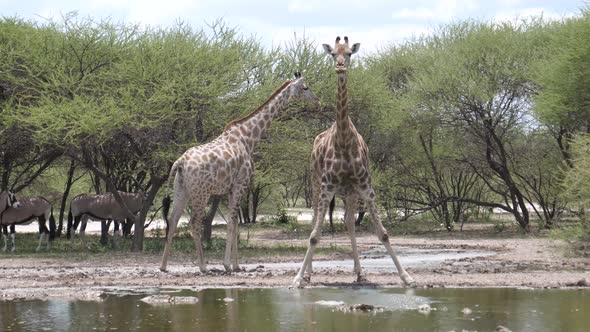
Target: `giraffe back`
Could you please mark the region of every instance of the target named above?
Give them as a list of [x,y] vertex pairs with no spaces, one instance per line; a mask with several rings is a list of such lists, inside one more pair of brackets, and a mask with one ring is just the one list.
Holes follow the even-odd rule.
[[188,192],[202,192],[208,195],[221,195],[227,193],[235,183],[251,176],[253,171],[253,166],[251,158],[244,145],[236,138],[228,134],[224,134],[217,139],[209,143],[188,149],[181,157],[182,167],[182,182]]

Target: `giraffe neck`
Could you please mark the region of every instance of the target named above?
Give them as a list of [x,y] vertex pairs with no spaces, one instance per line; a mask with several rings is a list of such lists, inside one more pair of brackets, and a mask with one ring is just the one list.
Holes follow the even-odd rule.
[[336,112],[337,110],[336,119],[336,129],[338,140],[344,140],[350,133],[350,123],[348,106],[347,87],[347,77],[346,73],[339,73],[337,76],[338,80],[337,83],[337,95]]
[[290,90],[288,84],[283,90],[275,94],[261,107],[253,114],[246,119],[235,125],[228,130],[228,134],[237,138],[245,144],[249,152],[251,153],[264,134],[270,127],[272,121],[275,116],[287,108],[290,97]]

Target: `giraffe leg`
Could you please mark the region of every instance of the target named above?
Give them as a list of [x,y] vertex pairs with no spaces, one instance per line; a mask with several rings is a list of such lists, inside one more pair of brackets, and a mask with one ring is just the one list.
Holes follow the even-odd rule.
[[415,286],[415,282],[411,276],[407,273],[400,263],[394,250],[389,241],[388,235],[380,220],[379,214],[375,202],[375,194],[373,189],[374,188],[370,187],[364,194],[364,198],[369,211],[371,217],[371,221],[374,225],[377,235],[379,239],[385,247],[389,255],[391,256],[394,263],[403,282],[407,285],[411,286]]
[[241,271],[238,262],[238,254],[239,234],[239,226],[236,222],[236,226],[234,228],[234,236],[232,244],[232,262],[233,268],[231,269],[235,272]]
[[312,221],[314,226],[309,239],[309,246],[307,251],[301,268],[294,279],[292,285],[294,287],[302,287],[304,279],[303,277],[307,267],[311,266],[311,262],[313,257],[313,253],[315,249],[321,238],[321,226],[324,220],[327,208],[330,201],[333,195],[325,193],[322,193],[319,204],[318,202],[317,214],[314,214],[314,217]]
[[197,205],[193,204],[192,209],[192,213],[193,213],[189,222],[190,228],[193,238],[195,242],[195,246],[199,267],[200,271],[203,273],[207,272],[206,264],[204,258],[203,250],[202,245],[202,221],[204,213],[204,204]]
[[161,263],[160,270],[166,272],[167,262],[171,249],[172,245],[172,241],[176,230],[177,224],[182,214],[187,202],[188,198],[181,186],[176,180],[175,183],[175,189],[173,206],[171,215],[169,220],[168,227],[168,232],[165,247],[163,254]]
[[227,229],[226,244],[224,260],[224,267],[228,273],[232,271],[232,257],[233,259],[233,271],[239,271],[240,269],[238,263],[237,250],[238,242],[237,244],[238,226],[238,212],[240,200],[248,185],[248,182],[246,182],[235,186],[235,188],[230,192],[228,201],[229,217],[227,224]]
[[234,232],[236,225],[233,216],[235,213],[237,216],[237,212],[233,209],[229,208],[231,209],[229,220],[227,222],[227,228],[226,243],[224,259],[223,263],[224,267],[227,272],[232,272],[231,261],[232,248],[234,241]]
[[[316,223],[316,219],[318,215],[318,207],[320,200],[320,195],[319,195],[321,190],[320,183],[319,181],[313,181],[312,184],[312,206],[313,210],[312,223],[312,231],[314,228]],[[312,260],[310,259],[307,266],[306,265],[305,270],[307,274],[307,279],[311,281],[311,275],[313,271],[312,264]]]
[[347,197],[345,201],[346,206],[344,219],[351,241],[352,254],[354,263],[354,272],[356,276],[356,282],[361,282],[365,280],[364,275],[363,277],[358,253],[357,248],[356,238],[355,231],[355,221],[354,217],[357,207],[358,202],[358,198],[355,194]]

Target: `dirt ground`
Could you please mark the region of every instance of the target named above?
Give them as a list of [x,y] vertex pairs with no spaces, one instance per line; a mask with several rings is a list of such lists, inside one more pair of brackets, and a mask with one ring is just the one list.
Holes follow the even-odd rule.
[[[66,258],[53,258],[0,254],[0,299],[61,297],[96,298],[103,289],[118,288],[157,288],[260,287],[289,287],[296,273],[296,269],[281,269],[265,267],[265,264],[280,262],[302,262],[302,255],[240,259],[240,264],[251,266],[240,272],[227,274],[218,268],[211,269],[207,274],[200,274],[194,255],[173,253],[166,272],[159,271],[160,255],[119,253],[93,257],[80,261],[73,261]],[[416,287],[519,287],[540,288],[587,287],[590,280],[590,258],[564,258],[563,242],[542,237],[468,238],[462,239],[442,238],[426,234],[422,236],[400,237],[391,236],[391,244],[411,248],[471,250],[476,249],[497,252],[492,256],[443,261],[439,266],[407,269],[416,282]],[[367,283],[355,283],[352,271],[326,268],[315,270],[308,287],[404,287],[392,264],[391,272],[367,272]],[[252,235],[250,241],[268,244],[285,243],[305,245],[306,240],[294,239],[277,231],[262,231]],[[359,234],[358,241],[360,252],[380,243],[373,234]],[[323,236],[321,245],[334,245],[346,247],[350,243],[348,238],[343,234],[328,238]],[[348,254],[337,254],[317,256],[313,259],[349,259]],[[208,260],[208,264],[219,266],[222,262],[218,260]]]

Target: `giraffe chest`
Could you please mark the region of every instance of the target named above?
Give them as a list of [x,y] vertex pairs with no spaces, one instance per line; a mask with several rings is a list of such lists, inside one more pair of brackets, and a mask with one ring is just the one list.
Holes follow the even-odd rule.
[[341,147],[333,141],[326,140],[326,144],[318,144],[316,152],[312,157],[312,162],[314,170],[314,176],[329,187],[328,190],[342,193],[352,191],[358,191],[358,189],[370,182],[367,159],[362,148],[357,148],[353,149]]

